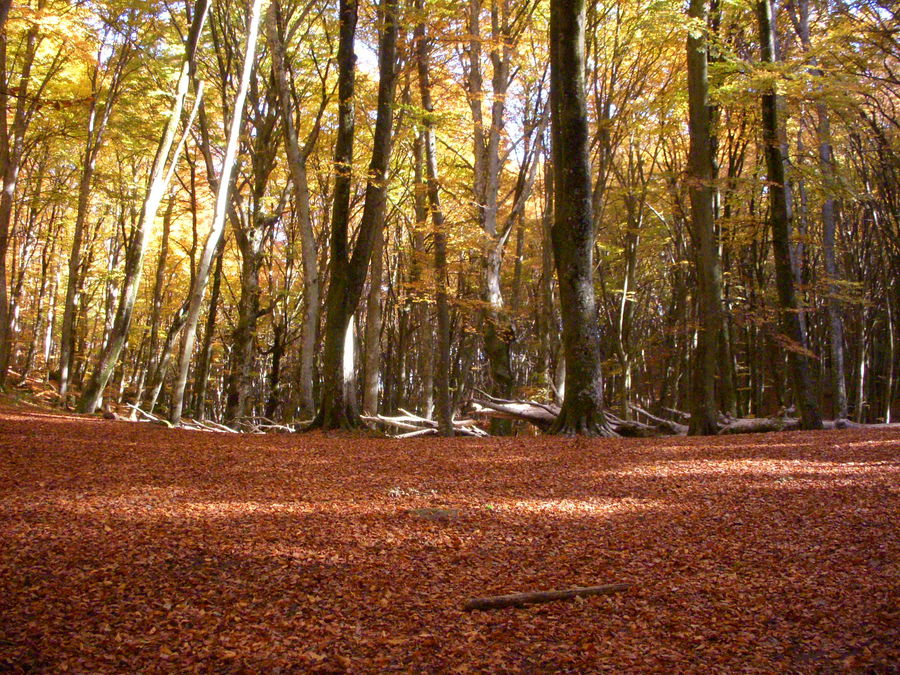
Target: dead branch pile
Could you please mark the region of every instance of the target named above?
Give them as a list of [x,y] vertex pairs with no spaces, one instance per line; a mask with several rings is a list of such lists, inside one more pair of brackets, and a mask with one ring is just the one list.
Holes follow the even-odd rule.
[[[470,415],[477,419],[506,419],[526,421],[543,431],[549,430],[561,410],[558,406],[533,401],[501,399],[479,392],[484,398],[470,401],[469,408]],[[687,436],[689,426],[681,422],[690,420],[690,414],[673,409],[663,410],[683,421],[667,419],[631,404],[630,409],[635,415],[635,419],[625,420],[607,410],[605,414],[613,430],[620,436],[634,437]],[[734,418],[722,416],[719,421],[719,435],[799,430],[799,419],[791,415],[792,411],[784,411],[779,415],[762,418]],[[862,426],[847,420],[823,421],[824,429],[839,429]]]
[[[428,419],[404,409],[399,408],[400,415],[395,416],[375,415],[363,415],[362,420],[398,432],[391,435],[395,438],[410,438],[438,434],[438,423],[434,420]],[[473,419],[453,419],[454,432],[458,435],[483,437],[490,435],[477,426],[477,421]]]
[[[239,433],[240,432],[225,425],[208,420],[203,421],[186,418],[182,418],[179,428],[183,428],[191,430],[210,432]],[[164,418],[142,409],[132,404],[128,404],[133,411],[133,418],[138,421],[149,422],[170,428],[174,427],[169,421]]]

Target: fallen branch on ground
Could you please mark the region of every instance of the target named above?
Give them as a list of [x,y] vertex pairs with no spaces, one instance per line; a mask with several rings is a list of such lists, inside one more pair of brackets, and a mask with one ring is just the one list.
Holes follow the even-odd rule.
[[142,409],[135,405],[129,403],[128,406],[133,409],[136,414],[144,417],[148,421],[171,428],[173,426],[168,421],[160,417]]
[[489,610],[523,606],[561,600],[568,600],[581,597],[612,594],[618,592],[624,591],[631,587],[631,583],[616,583],[598,586],[575,588],[566,590],[530,592],[470,599],[464,604],[463,609],[467,611],[478,610]]
[[629,406],[631,410],[644,416],[653,422],[659,428],[667,430],[676,435],[686,435],[688,431],[688,426],[656,416],[645,410],[637,406],[630,404]]
[[[438,423],[434,420],[427,419],[401,408],[399,412],[403,415],[396,416],[374,415],[363,415],[362,420],[385,427],[392,427],[403,431],[393,436],[395,438],[410,438],[438,434]],[[457,435],[482,437],[490,435],[477,426],[477,421],[472,419],[453,420],[454,431]]]

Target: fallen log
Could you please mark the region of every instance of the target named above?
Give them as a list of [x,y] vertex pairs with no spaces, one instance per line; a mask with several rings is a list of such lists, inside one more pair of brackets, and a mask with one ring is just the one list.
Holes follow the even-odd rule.
[[631,587],[631,583],[616,583],[605,585],[575,588],[566,590],[530,592],[470,599],[463,606],[464,611],[501,609],[512,607],[521,607],[532,604],[545,603],[560,600],[569,600],[578,597],[584,597],[611,594],[624,591]]
[[204,420],[203,424],[208,426],[217,431],[229,433],[242,433],[237,430],[227,426],[223,424],[218,423],[211,420]]
[[655,423],[658,428],[664,429],[676,435],[686,435],[688,432],[688,426],[656,416],[645,410],[630,403],[631,410],[643,415],[648,419]]
[[667,432],[661,430],[655,427],[644,424],[634,420],[608,420],[615,433],[622,437],[639,438],[657,438],[663,436],[672,435]]
[[681,411],[673,408],[662,406],[661,409],[662,410],[680,418],[685,421],[690,421],[691,416],[690,413]]
[[718,434],[723,435],[746,433],[759,433],[796,430],[800,428],[800,420],[795,418],[772,417],[774,418],[743,418],[735,419],[720,427]]
[[471,413],[476,416],[501,419],[523,420],[529,422],[543,431],[547,431],[558,416],[558,411],[554,412],[546,406],[527,401],[498,402],[493,400],[472,400],[471,405]]

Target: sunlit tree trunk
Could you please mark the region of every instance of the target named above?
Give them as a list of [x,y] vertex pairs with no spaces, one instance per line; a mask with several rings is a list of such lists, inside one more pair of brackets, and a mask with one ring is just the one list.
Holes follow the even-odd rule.
[[584,81],[584,31],[585,11],[584,0],[551,0],[550,25],[551,88],[550,92],[552,145],[556,200],[552,236],[559,287],[566,369],[565,393],[561,411],[551,430],[554,434],[611,435],[603,409],[600,336],[593,280],[593,248],[594,240],[590,162],[588,152],[588,125]]
[[230,205],[231,190],[233,185],[232,176],[236,160],[240,132],[243,125],[244,105],[256,59],[256,46],[260,20],[262,0],[254,0],[248,19],[243,66],[232,112],[232,116],[221,174],[218,179],[218,187],[213,221],[203,249],[189,297],[189,306],[181,352],[179,357],[170,413],[170,423],[180,425],[189,368],[196,339],[196,330],[208,280],[211,264],[224,230],[225,219]]
[[184,61],[169,119],[163,132],[152,167],[146,195],[137,227],[131,237],[125,260],[124,280],[113,326],[106,344],[102,349],[90,378],[83,390],[77,406],[79,412],[94,412],[101,402],[105,388],[114,371],[123,348],[128,337],[142,274],[143,261],[148,247],[158,208],[176,167],[202,96],[202,90],[197,92],[197,99],[182,136],[173,152],[177,132],[190,81],[188,61]]
[[276,0],[270,5],[266,25],[266,35],[271,54],[280,107],[287,159],[294,191],[295,204],[300,230],[303,288],[303,322],[301,328],[299,361],[297,369],[296,384],[297,415],[302,419],[309,419],[315,414],[314,387],[314,366],[318,336],[321,298],[321,287],[318,266],[318,249],[310,213],[310,199],[306,163],[315,146],[319,133],[322,114],[329,97],[323,80],[321,100],[316,120],[303,146],[300,146],[294,122],[291,90],[288,79],[284,47],[280,26],[280,3]]

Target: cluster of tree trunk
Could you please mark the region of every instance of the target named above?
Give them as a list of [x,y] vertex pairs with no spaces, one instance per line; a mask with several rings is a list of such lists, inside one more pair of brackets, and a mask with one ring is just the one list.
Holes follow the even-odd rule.
[[[790,22],[815,99],[813,117],[789,122],[776,86],[783,50],[769,0],[755,2],[760,143],[753,159],[747,151],[753,134],[729,125],[727,107],[713,98],[725,34],[721,3],[689,0],[686,51],[688,130],[686,157],[664,139],[637,141],[619,114],[631,98],[645,96],[655,60],[635,58],[625,73],[621,51],[604,51],[598,28],[610,19],[585,0],[550,0],[549,63],[526,80],[515,62],[537,8],[535,2],[467,0],[459,59],[472,143],[462,194],[480,238],[470,251],[453,250],[459,184],[448,190],[440,100],[446,73],[434,53],[442,48],[423,1],[379,0],[377,98],[367,136],[372,152],[365,177],[352,175],[362,96],[355,65],[359,0],[340,0],[334,60],[292,52],[327,8],[281,0],[250,2],[246,13],[228,4],[200,0],[185,9],[184,53],[152,162],[121,168],[140,189],[97,207],[97,166],[136,67],[137,47],[110,28],[91,76],[71,207],[41,197],[68,184],[39,140],[28,141],[44,88],[63,69],[63,59],[45,61],[39,25],[23,31],[11,61],[7,34],[0,30],[0,102],[8,112],[0,123],[0,385],[14,364],[23,383],[42,365],[57,383],[61,403],[91,413],[113,398],[179,425],[187,417],[218,420],[231,428],[346,428],[375,424],[406,435],[481,435],[472,418],[489,420],[491,433],[511,433],[516,420],[527,420],[546,433],[597,435],[710,434],[823,426],[822,410],[831,407],[832,426],[890,418],[896,394],[895,318],[900,299],[896,228],[900,176],[887,109],[860,109],[860,127],[849,127],[843,156],[866,193],[855,202],[845,196],[832,138],[832,122],[812,17],[822,9],[811,0],[793,0],[777,7]],[[645,279],[652,222],[670,232],[665,293],[650,293]],[[185,209],[191,213],[188,292],[173,293],[173,225]],[[613,211],[624,219],[620,255],[604,254],[597,242]],[[411,162],[411,217],[388,195],[403,162]],[[216,197],[208,232],[198,231],[202,180]],[[160,219],[162,230],[150,291],[142,291],[142,275]],[[766,224],[750,244],[734,241],[731,227],[742,219]],[[821,228],[821,277],[813,276],[812,221]],[[285,185],[275,186],[281,148],[286,160]],[[335,140],[330,163],[323,162],[322,136]],[[321,134],[336,96],[334,133]],[[26,301],[33,317],[29,327],[16,318]],[[877,301],[852,295],[850,278]],[[765,187],[741,193],[750,175]],[[513,399],[539,392],[547,403]],[[793,159],[789,135],[802,128]],[[204,87],[222,99],[208,108]],[[815,199],[807,175],[822,179]],[[669,420],[665,408],[689,410]],[[197,57],[211,43],[213,60]],[[300,84],[299,67],[315,73]],[[528,261],[529,237],[539,255]],[[458,417],[473,398],[472,416]],[[797,414],[770,416],[779,407]]]

